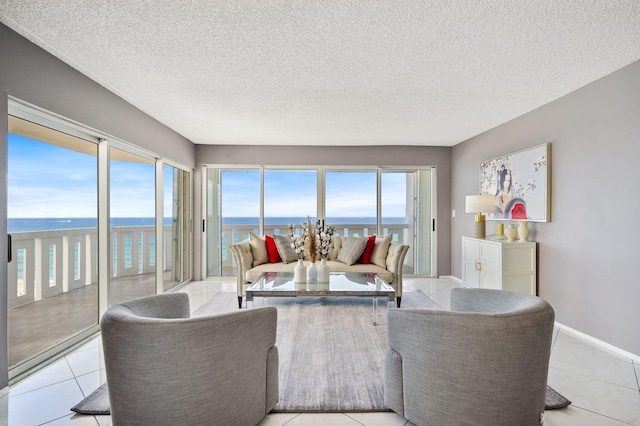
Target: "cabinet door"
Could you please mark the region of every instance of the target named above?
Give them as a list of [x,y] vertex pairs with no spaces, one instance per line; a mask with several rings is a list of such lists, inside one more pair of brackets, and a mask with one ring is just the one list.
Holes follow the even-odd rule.
[[503,286],[505,290],[527,294],[536,295],[536,253],[535,246],[528,245],[526,246],[513,245],[504,250],[504,281]]
[[479,287],[480,272],[477,267],[480,256],[480,241],[463,238],[462,242],[463,244],[463,257],[462,255],[463,262],[462,273],[463,285],[464,287],[477,288]]
[[502,289],[502,248],[500,244],[494,243],[484,242],[480,244],[480,260],[481,264],[480,283],[480,288],[497,289]]

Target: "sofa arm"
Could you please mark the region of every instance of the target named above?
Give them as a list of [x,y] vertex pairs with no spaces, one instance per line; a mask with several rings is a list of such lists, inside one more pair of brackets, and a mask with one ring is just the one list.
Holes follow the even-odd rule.
[[406,256],[409,246],[392,241],[389,247],[386,259],[387,270],[393,273],[393,281],[390,283],[396,291],[396,298],[402,297],[402,276],[404,260]]
[[236,260],[237,274],[237,295],[240,301],[244,294],[244,287],[247,282],[246,279],[246,272],[253,267],[253,256],[249,239],[230,246],[232,252]]

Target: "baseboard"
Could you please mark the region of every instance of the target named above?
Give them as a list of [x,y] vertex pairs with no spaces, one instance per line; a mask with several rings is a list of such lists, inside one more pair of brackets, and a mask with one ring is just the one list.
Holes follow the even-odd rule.
[[450,279],[460,283],[462,283],[462,281],[461,279],[451,275],[441,275],[443,276],[438,276],[438,278],[446,279]]
[[584,333],[562,324],[555,321],[556,326],[580,339],[596,345],[607,351],[612,352],[616,354],[632,360],[636,362],[640,363],[640,356],[626,351]]

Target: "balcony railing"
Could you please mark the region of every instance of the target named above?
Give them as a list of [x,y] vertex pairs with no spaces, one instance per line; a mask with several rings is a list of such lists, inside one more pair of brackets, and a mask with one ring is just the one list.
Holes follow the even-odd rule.
[[[98,261],[97,228],[84,228],[12,233],[12,261],[8,265],[8,307],[13,308],[74,290],[98,282]],[[112,248],[113,246],[111,278],[123,278],[155,272],[155,226],[150,226],[134,227],[111,227]],[[249,237],[249,233],[258,231],[258,225],[224,225],[222,231],[222,266],[225,275],[233,275],[235,270],[235,261],[228,247]],[[398,224],[383,226],[382,235],[391,235],[393,240],[405,244],[411,244],[412,234],[410,225]],[[375,225],[349,224],[336,224],[336,233],[341,236],[360,236],[375,233]],[[264,228],[267,234],[285,234],[289,231],[287,225],[271,225]],[[171,265],[171,244],[162,244],[164,265]],[[413,268],[413,250],[409,250],[405,262],[406,267]],[[164,241],[171,241],[171,227],[164,227]]]
[[[8,307],[13,308],[44,299],[86,286],[97,283],[98,279],[98,237],[96,228],[82,228],[12,233],[12,261],[8,265]],[[156,258],[155,226],[133,227],[111,227],[112,255],[111,278],[120,278],[151,273],[155,272]],[[172,244],[162,244],[164,265],[170,265]],[[164,241],[171,241],[171,225],[164,228]]]

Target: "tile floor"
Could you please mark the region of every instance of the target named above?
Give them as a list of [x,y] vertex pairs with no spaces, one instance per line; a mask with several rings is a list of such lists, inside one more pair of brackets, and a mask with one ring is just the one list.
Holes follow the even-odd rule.
[[[548,384],[574,402],[568,408],[545,412],[545,425],[596,425],[600,426],[617,425],[640,425],[640,362],[628,359],[587,342],[564,330],[556,328],[552,350]],[[64,357],[10,387],[0,398],[0,425],[47,425],[102,426],[111,424],[109,416],[86,416],[73,414],[69,409],[105,381],[104,364],[102,358],[100,339],[96,337]],[[303,414],[285,414],[277,413],[266,416],[260,426],[337,425],[343,426],[411,425],[405,418],[393,413]],[[438,279],[410,278],[405,280],[405,291],[420,290],[445,309],[449,306],[449,290],[460,285],[457,281],[444,278]],[[180,290],[189,293],[193,311],[202,303],[220,291],[235,291],[235,284],[223,281],[192,282]]]

